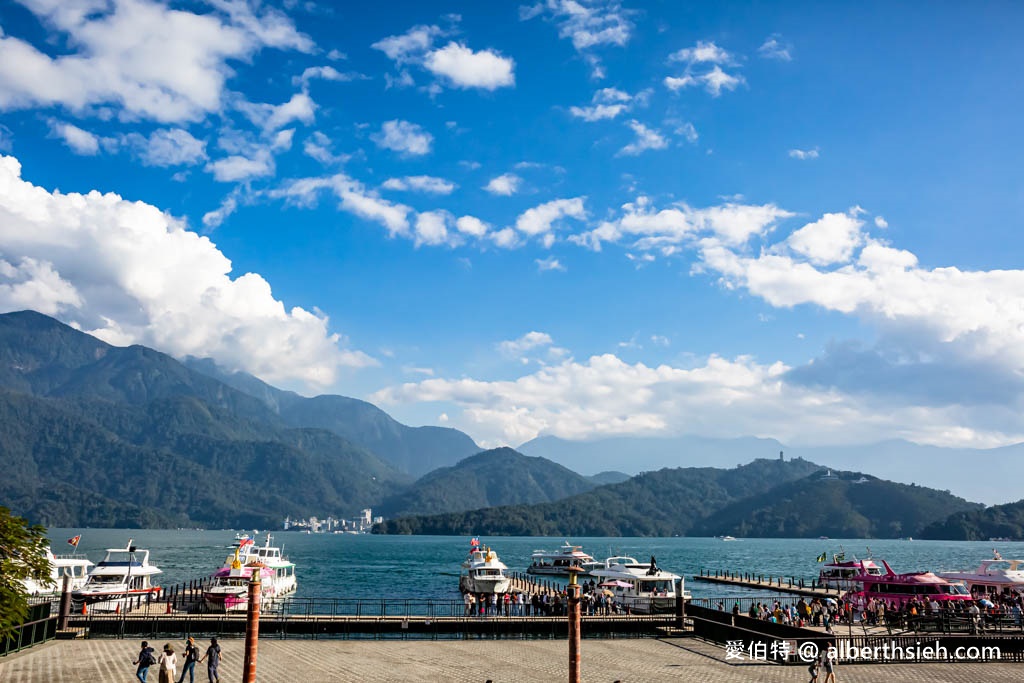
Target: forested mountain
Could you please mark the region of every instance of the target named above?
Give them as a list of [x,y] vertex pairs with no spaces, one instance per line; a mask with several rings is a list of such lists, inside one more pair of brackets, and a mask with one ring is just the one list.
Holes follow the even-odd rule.
[[385,521],[378,530],[383,533],[584,536],[658,536],[687,535],[699,520],[734,501],[767,491],[781,483],[804,477],[820,469],[817,465],[803,460],[758,460],[732,469],[702,468],[667,469],[644,473],[619,484],[609,485],[553,503],[497,507],[450,514],[408,517]]
[[778,486],[765,493],[737,501],[719,510],[694,527],[693,534],[702,536],[731,535],[738,537],[769,537],[896,538],[919,535],[925,526],[957,510],[975,510],[981,507],[943,491],[882,480],[855,472],[839,472],[831,470]]
[[926,527],[919,535],[926,539],[975,540],[985,540],[995,538],[1024,539],[1024,500],[980,509],[957,512]]
[[224,372],[209,360],[188,359],[185,364],[257,399],[292,427],[309,427],[326,429],[374,453],[400,470],[415,476],[421,476],[438,468],[452,465],[481,450],[469,436],[455,429],[430,426],[412,427],[401,424],[373,404],[357,399],[334,395],[322,395],[308,399],[292,392],[277,389],[248,374]]
[[164,354],[142,347],[115,348],[40,314],[24,312],[0,316],[0,468],[0,499],[19,514],[49,525],[125,526],[129,525],[276,526],[284,516],[352,512],[379,502],[412,480],[373,454],[323,429],[294,429],[259,400],[187,368]]
[[513,504],[531,504],[559,500],[594,488],[595,484],[578,474],[542,458],[525,456],[509,448],[500,448],[482,452],[463,460],[454,466],[439,469],[424,476],[408,489],[384,502],[379,508],[382,515],[389,517],[422,513],[426,511],[441,513]]

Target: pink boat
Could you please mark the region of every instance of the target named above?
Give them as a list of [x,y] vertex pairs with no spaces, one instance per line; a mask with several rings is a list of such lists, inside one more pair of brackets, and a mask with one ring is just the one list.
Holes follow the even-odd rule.
[[955,601],[970,602],[973,598],[962,585],[950,582],[931,572],[894,573],[886,561],[881,560],[886,573],[874,574],[868,573],[866,566],[858,575],[850,577],[850,581],[862,584],[862,589],[848,592],[844,597],[851,601],[856,609],[864,609],[871,599],[883,600],[887,606],[896,605],[900,607],[915,599],[921,603],[935,601],[941,604]]
[[254,571],[259,571],[263,589],[260,595],[266,595],[273,591],[273,583],[274,571],[265,566],[247,565],[240,565],[236,567],[223,567],[214,574],[212,584],[203,591],[204,601],[209,609],[219,611],[245,611],[248,606],[248,585]]

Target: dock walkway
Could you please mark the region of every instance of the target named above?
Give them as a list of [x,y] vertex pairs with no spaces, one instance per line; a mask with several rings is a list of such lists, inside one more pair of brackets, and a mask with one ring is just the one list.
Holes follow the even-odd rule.
[[794,577],[777,577],[735,572],[706,570],[702,569],[699,574],[692,576],[693,580],[698,581],[744,588],[813,597],[823,598],[828,597],[837,598],[842,594],[842,590],[824,588],[814,584],[808,585]]

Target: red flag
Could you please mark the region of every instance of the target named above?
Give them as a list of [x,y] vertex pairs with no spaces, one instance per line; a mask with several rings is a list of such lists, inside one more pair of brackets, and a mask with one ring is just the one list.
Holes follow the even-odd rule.
[[68,539],[67,543],[77,548],[78,545],[81,538],[80,534],[76,536],[70,539]]

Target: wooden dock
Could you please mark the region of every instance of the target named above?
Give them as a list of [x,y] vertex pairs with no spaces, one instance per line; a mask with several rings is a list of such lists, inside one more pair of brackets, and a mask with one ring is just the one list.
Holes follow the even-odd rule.
[[699,574],[692,576],[693,580],[729,586],[791,594],[809,597],[817,597],[822,598],[829,597],[836,598],[843,594],[841,590],[822,587],[815,584],[807,585],[803,580],[799,580],[794,577],[767,576],[745,573],[702,569]]

